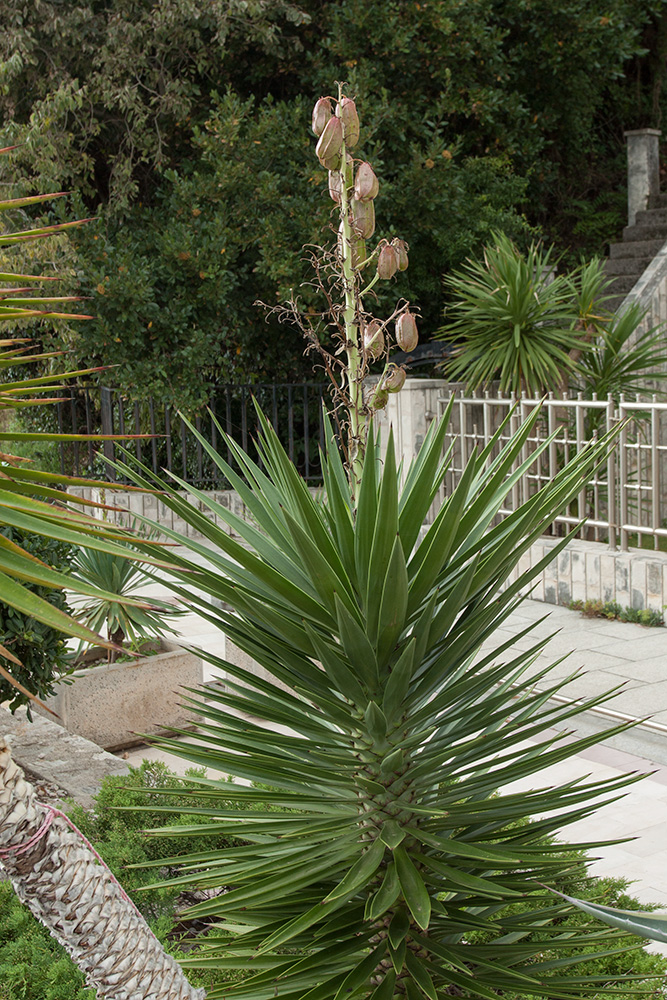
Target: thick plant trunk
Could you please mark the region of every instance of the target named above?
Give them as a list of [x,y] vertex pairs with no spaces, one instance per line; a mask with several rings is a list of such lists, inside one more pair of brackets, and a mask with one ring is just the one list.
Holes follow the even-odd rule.
[[32,787],[12,759],[6,741],[0,737],[0,860],[21,900],[65,948],[87,978],[87,985],[97,989],[100,1000],[203,1000],[205,992],[191,986],[176,961],[166,953],[112,875],[64,818],[37,802]]

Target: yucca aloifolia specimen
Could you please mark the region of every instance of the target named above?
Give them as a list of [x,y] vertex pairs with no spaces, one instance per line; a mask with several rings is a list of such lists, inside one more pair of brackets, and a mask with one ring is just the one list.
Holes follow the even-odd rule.
[[[400,490],[391,440],[383,467],[371,434],[363,463],[356,513],[345,467],[328,427],[323,494],[316,499],[296,473],[267,422],[263,421],[261,469],[227,440],[246,475],[245,482],[209,447],[209,452],[243,497],[253,523],[247,523],[199,491],[189,489],[201,511],[171,490],[164,499],[173,510],[203,534],[209,545],[182,538],[194,558],[174,558],[177,592],[267,670],[267,680],[211,654],[202,654],[227,674],[226,685],[190,699],[201,726],[196,742],[158,741],[188,760],[256,784],[197,779],[198,794],[210,798],[210,807],[193,810],[211,819],[188,833],[222,831],[241,840],[238,848],[180,858],[182,884],[227,891],[195,906],[190,915],[216,920],[212,933],[186,965],[242,970],[246,978],[208,994],[244,1000],[298,998],[498,996],[500,991],[577,1000],[597,984],[579,979],[575,967],[584,946],[604,950],[617,942],[614,931],[567,923],[573,909],[541,886],[556,886],[570,863],[546,838],[614,793],[624,781],[542,788],[538,771],[593,744],[597,736],[569,743],[547,732],[594,704],[556,707],[547,697],[561,686],[525,670],[545,643],[519,653],[477,654],[516,605],[533,571],[503,590],[503,584],[522,553],[587,479],[604,454],[605,443],[582,454],[521,509],[495,527],[494,518],[520,468],[514,469],[534,422],[532,418],[494,461],[491,447],[472,457],[462,479],[420,541],[420,528],[449,464],[442,452],[445,422],[432,427]],[[535,792],[496,793],[500,785],[535,774]],[[242,537],[242,545],[202,511],[214,513]],[[218,611],[220,600],[236,612]]]
[[[207,652],[202,655],[227,674],[225,685],[189,699],[201,725],[195,741],[157,741],[187,760],[244,780],[194,779],[211,806],[192,811],[210,819],[187,833],[220,832],[240,838],[235,849],[179,857],[180,883],[219,891],[189,912],[216,923],[190,964],[242,972],[235,986],[227,982],[208,996],[251,1000],[329,1000],[497,996],[507,993],[578,1000],[599,984],[576,973],[583,946],[604,950],[618,942],[617,931],[569,922],[573,907],[551,893],[571,863],[548,836],[584,815],[628,780],[541,788],[539,771],[597,741],[595,736],[567,743],[552,730],[593,705],[555,705],[548,697],[562,685],[527,670],[545,643],[537,641],[529,651],[483,650],[539,566],[505,586],[520,557],[606,457],[608,439],[585,450],[521,508],[495,524],[508,492],[529,466],[520,459],[538,416],[535,412],[506,447],[499,448],[503,427],[486,449],[475,453],[429,528],[421,527],[446,475],[450,456],[442,454],[448,415],[432,426],[412,467],[399,479],[391,437],[384,462],[368,418],[379,393],[399,389],[403,378],[388,366],[370,407],[362,397],[361,379],[370,358],[383,356],[390,338],[387,324],[365,313],[356,260],[369,260],[354,226],[368,234],[377,184],[368,166],[354,171],[347,152],[359,139],[357,108],[340,92],[338,101],[319,100],[313,116],[318,154],[331,174],[329,190],[341,209],[339,252],[342,302],[332,318],[343,317],[342,350],[351,437],[344,455],[327,418],[322,459],[324,490],[315,498],[286,456],[271,425],[259,414],[261,462],[255,464],[218,428],[244,475],[239,476],[193,427],[192,431],[241,496],[250,516],[247,522],[177,478],[162,500],[206,538],[208,545],[165,531],[190,549],[191,556],[172,554],[174,590],[265,669],[268,679]],[[405,246],[376,247],[375,281],[406,266]],[[395,312],[399,344],[414,344],[416,325],[405,305]],[[510,782],[535,775],[538,791],[502,791]],[[136,484],[162,486],[146,469],[133,472]],[[216,515],[242,542],[206,514]],[[176,490],[186,488],[196,506]]]

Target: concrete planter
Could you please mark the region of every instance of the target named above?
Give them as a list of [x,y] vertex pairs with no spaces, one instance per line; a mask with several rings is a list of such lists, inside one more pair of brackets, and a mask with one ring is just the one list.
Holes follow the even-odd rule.
[[136,733],[154,735],[167,732],[170,727],[193,728],[193,716],[180,705],[185,694],[182,688],[200,686],[204,678],[202,660],[176,643],[164,640],[162,644],[163,652],[128,662],[105,664],[77,670],[65,681],[60,681],[56,694],[46,700],[46,704],[57,713],[64,728],[91,741],[107,750],[118,750],[143,742]]

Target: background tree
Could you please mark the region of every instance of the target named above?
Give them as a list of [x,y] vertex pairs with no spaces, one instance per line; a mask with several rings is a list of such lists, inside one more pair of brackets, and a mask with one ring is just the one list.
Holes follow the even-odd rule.
[[[551,238],[571,262],[602,249],[624,223],[624,128],[659,124],[663,97],[666,0],[611,0],[602,11],[597,0],[459,0],[407,5],[396,0],[312,0],[261,2],[165,0],[156,12],[149,0],[81,0],[75,5],[29,0],[18,10],[10,0],[0,0],[0,109],[6,141],[21,143],[14,166],[26,163],[41,186],[74,188],[73,213],[100,214],[100,228],[73,236],[77,273],[94,300],[91,309],[100,319],[77,332],[39,328],[44,337],[72,344],[81,360],[120,361],[120,385],[144,395],[171,381],[176,402],[196,403],[192,388],[217,378],[295,377],[304,370],[298,340],[272,320],[267,327],[253,300],[278,301],[307,275],[295,246],[317,238],[328,209],[316,195],[319,182],[295,124],[305,111],[301,95],[323,93],[331,79],[347,78],[369,128],[368,151],[392,195],[381,236],[404,234],[412,249],[408,296],[421,310],[427,337],[440,323],[446,297],[441,278],[476,250],[498,228],[526,247],[537,234]],[[287,215],[277,211],[278,195],[290,203]]]

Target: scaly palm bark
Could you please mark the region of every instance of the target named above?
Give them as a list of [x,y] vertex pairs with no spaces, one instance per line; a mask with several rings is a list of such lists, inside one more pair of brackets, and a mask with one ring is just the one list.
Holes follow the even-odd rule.
[[65,948],[87,978],[87,985],[97,989],[98,1000],[203,1000],[206,992],[191,985],[174,959],[167,954],[113,876],[64,816],[39,803],[30,784],[12,758],[7,742],[0,737],[0,860],[21,900]]

